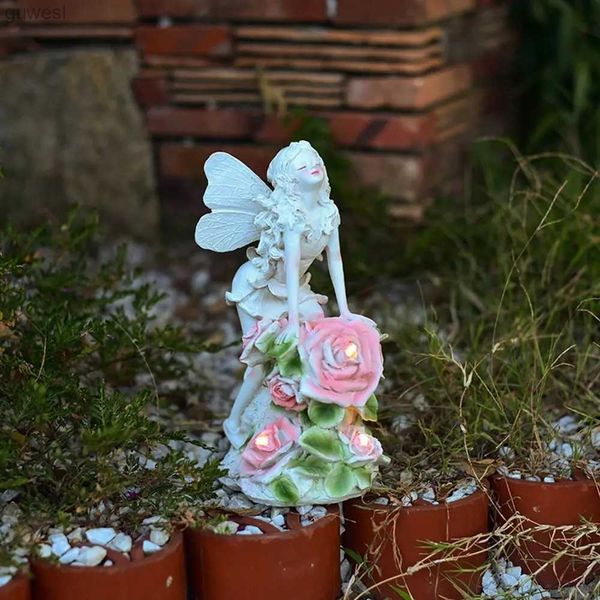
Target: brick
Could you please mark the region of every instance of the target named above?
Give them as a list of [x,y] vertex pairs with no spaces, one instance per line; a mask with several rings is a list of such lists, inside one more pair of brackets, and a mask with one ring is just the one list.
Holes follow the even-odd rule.
[[163,16],[204,18],[228,20],[284,21],[305,22],[321,22],[327,20],[326,0],[138,0],[140,13],[145,17],[158,17]]
[[[416,150],[421,149],[434,142],[438,134],[435,129],[435,119],[433,114],[415,116],[380,113],[376,114],[345,111],[337,111],[333,113],[316,113],[317,116],[326,120],[331,130],[335,142],[341,146],[351,148],[363,148],[383,150]],[[274,117],[263,120],[255,135],[256,141],[284,144],[293,138],[296,124],[283,122]]]
[[216,110],[169,107],[155,107],[148,111],[146,117],[148,130],[151,135],[174,136],[194,136],[212,139],[245,139],[250,137],[256,126],[256,118],[252,113],[235,110],[220,109]]
[[27,25],[22,27],[23,33],[33,39],[43,40],[48,39],[100,39],[127,40],[133,37],[133,30],[131,26],[117,25],[100,26],[96,25],[66,25],[58,24],[49,26],[33,25]]
[[160,27],[145,25],[136,28],[135,39],[137,46],[147,55],[221,57],[228,56],[232,51],[231,29],[226,26],[190,24],[192,25],[177,25],[165,27]]
[[465,92],[470,88],[472,79],[470,69],[465,65],[458,65],[417,77],[354,77],[349,79],[347,88],[346,101],[350,107],[364,109],[387,108],[410,110],[421,110],[447,99]]
[[268,166],[278,149],[273,147],[246,145],[208,144],[187,145],[179,143],[162,143],[159,149],[160,176],[171,178],[189,179],[206,182],[202,167],[205,161],[213,152],[222,151],[230,153],[243,162],[264,179]]
[[336,23],[354,25],[413,25],[445,19],[472,10],[476,4],[476,0],[342,0],[338,0],[337,7]]
[[20,16],[21,23],[53,23],[76,24],[131,23],[137,20],[137,11],[133,0],[104,0],[96,2],[77,0],[19,0]]
[[426,160],[425,156],[417,156],[387,153],[377,153],[351,152],[349,155],[354,169],[361,184],[373,187],[392,198],[400,198],[405,201],[412,202],[418,201],[423,195],[427,179]]
[[438,27],[430,27],[418,30],[400,31],[395,31],[387,29],[367,30],[343,29],[333,29],[329,27],[306,27],[298,26],[290,27],[253,25],[249,26],[243,25],[235,28],[235,37],[239,40],[278,40],[287,42],[340,43],[356,45],[398,47],[416,47],[441,43],[444,37],[444,31]]
[[167,81],[165,77],[155,76],[138,76],[132,80],[132,89],[137,101],[142,107],[159,106],[169,103],[169,93]]

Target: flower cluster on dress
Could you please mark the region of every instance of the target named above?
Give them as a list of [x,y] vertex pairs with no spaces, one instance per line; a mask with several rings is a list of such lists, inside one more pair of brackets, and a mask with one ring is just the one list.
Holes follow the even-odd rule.
[[292,503],[307,481],[322,487],[332,499],[355,495],[372,484],[377,464],[385,460],[380,442],[369,431],[364,422],[377,420],[377,400],[374,393],[383,373],[383,360],[379,333],[374,326],[360,319],[350,320],[335,316],[301,324],[299,340],[280,342],[278,337],[288,324],[285,318],[274,321],[260,320],[243,339],[242,361],[250,366],[267,365],[269,374],[264,381],[277,417],[254,433],[241,452],[241,475],[270,485],[273,493],[280,501]]

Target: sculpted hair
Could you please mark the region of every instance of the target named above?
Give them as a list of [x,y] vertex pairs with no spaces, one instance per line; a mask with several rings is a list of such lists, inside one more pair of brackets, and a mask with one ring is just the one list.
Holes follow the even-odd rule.
[[[275,189],[268,197],[260,196],[256,200],[265,208],[257,216],[254,222],[262,230],[257,248],[249,248],[248,258],[268,277],[273,273],[275,262],[281,259],[284,253],[283,242],[284,230],[296,228],[308,233],[309,238],[314,235],[329,234],[339,224],[338,211],[330,196],[331,190],[324,163],[309,142],[302,140],[291,144],[280,150],[270,163],[267,172],[267,178]],[[291,162],[304,150],[310,150],[317,157],[324,174],[318,193],[319,197],[318,202],[322,215],[318,232],[310,229],[307,214]]]

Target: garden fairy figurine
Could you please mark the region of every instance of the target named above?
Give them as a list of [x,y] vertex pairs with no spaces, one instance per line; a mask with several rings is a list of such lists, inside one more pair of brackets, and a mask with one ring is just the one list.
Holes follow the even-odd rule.
[[[348,310],[338,228],[340,223],[339,211],[330,197],[330,187],[322,158],[307,141],[297,141],[280,150],[268,166],[267,177],[273,190],[245,165],[227,153],[215,153],[204,163],[208,184],[203,200],[211,211],[197,223],[195,238],[200,247],[219,252],[230,251],[259,241],[247,251],[248,260],[237,271],[225,300],[237,308],[243,335],[242,359],[248,366],[224,429],[232,448],[223,463],[232,478],[239,480],[241,489],[254,500],[275,505],[336,501],[359,494],[371,481],[382,458],[381,444],[366,431],[364,420],[374,420],[376,401],[373,392],[383,372],[379,335],[373,322]],[[325,254],[341,317],[327,320],[322,309],[328,298],[311,290],[309,269],[314,260]]]

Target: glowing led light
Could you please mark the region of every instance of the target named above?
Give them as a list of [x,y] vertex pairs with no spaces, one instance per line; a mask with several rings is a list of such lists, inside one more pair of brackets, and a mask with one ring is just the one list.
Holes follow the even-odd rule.
[[368,434],[364,433],[360,433],[357,437],[357,445],[363,448],[368,447],[370,444],[370,437]]
[[254,443],[257,448],[262,449],[266,448],[270,445],[269,436],[267,433],[260,433],[255,439]]
[[356,344],[355,343],[351,343],[346,347],[345,352],[347,358],[352,359],[356,359],[358,356],[358,348]]

